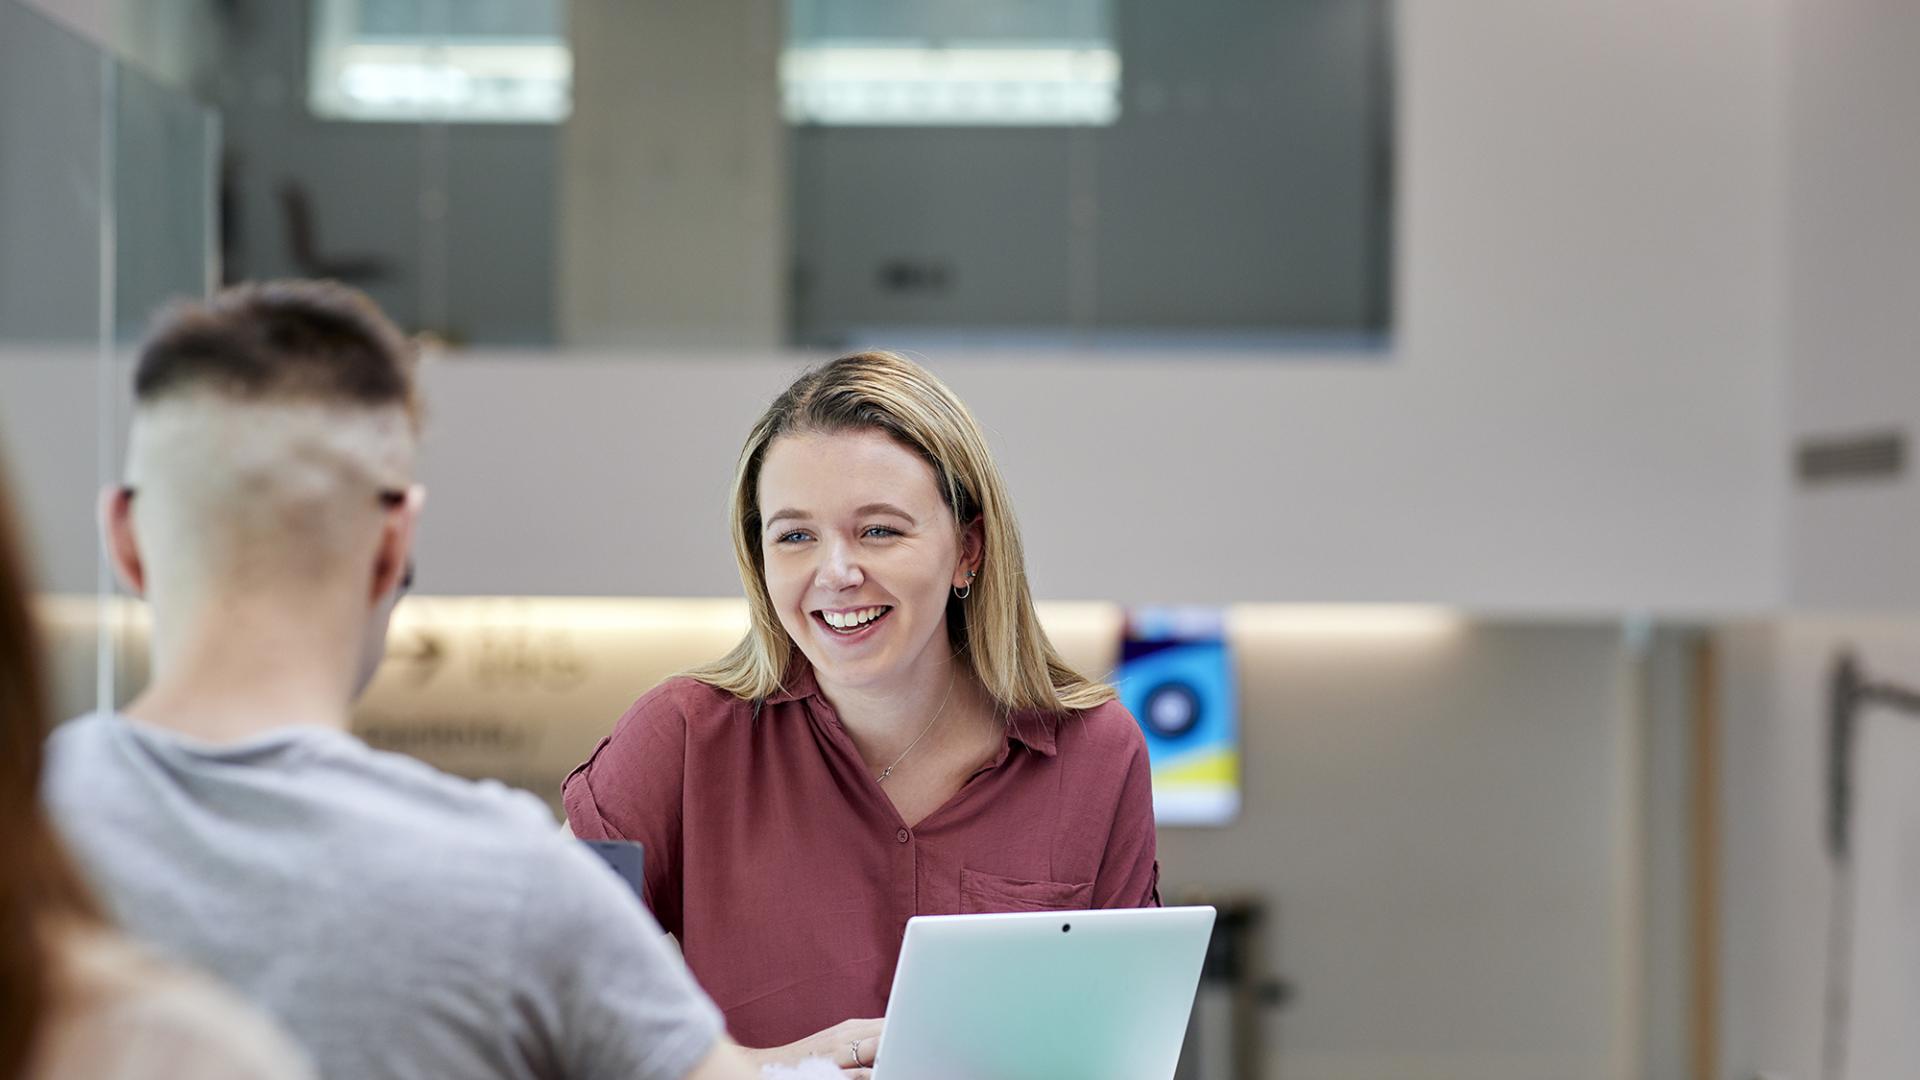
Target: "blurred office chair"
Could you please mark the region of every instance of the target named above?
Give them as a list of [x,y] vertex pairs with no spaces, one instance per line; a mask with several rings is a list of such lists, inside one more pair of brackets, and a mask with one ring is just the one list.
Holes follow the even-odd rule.
[[381,280],[391,275],[391,265],[386,259],[373,255],[326,255],[321,252],[317,236],[317,228],[309,194],[299,182],[290,180],[281,184],[278,190],[290,257],[301,276],[359,284]]

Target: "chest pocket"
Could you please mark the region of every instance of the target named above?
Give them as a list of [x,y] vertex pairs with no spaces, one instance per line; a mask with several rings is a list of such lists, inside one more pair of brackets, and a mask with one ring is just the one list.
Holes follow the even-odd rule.
[[1071,910],[1085,910],[1091,906],[1093,887],[1092,881],[1078,884],[1018,879],[963,869],[961,873],[960,904],[962,914]]

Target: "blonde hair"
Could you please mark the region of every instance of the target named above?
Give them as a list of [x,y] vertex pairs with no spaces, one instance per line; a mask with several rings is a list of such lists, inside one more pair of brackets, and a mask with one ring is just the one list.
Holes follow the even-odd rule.
[[774,440],[789,434],[879,430],[927,460],[959,527],[980,519],[984,541],[982,562],[967,599],[949,598],[947,614],[950,643],[1001,710],[1059,713],[1094,707],[1116,697],[1112,687],[1085,678],[1062,661],[1039,624],[1025,575],[1022,543],[1004,485],[975,419],[949,389],[924,368],[894,353],[875,351],[846,356],[804,374],[778,396],[751,430],[739,460],[731,496],[730,518],[734,549],[750,611],[749,633],[726,656],[687,674],[744,699],[762,700],[783,688],[796,648],[779,620],[766,584],[757,486],[764,457]]

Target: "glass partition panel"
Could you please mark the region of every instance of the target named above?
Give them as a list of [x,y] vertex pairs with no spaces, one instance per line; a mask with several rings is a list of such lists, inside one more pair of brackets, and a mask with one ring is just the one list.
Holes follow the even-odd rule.
[[331,278],[364,290],[403,328],[456,344],[542,345],[552,342],[554,158],[560,121],[567,115],[571,56],[564,39],[567,4],[556,0],[318,0],[221,12],[215,20],[228,30],[210,53],[220,75],[207,83],[222,116],[223,271],[228,280],[286,277]]
[[792,337],[823,347],[998,345],[1377,349],[1390,329],[1391,103],[1389,7],[1381,0],[1296,0],[1262,5],[1213,0],[1174,5],[1145,0],[1038,5],[982,0],[929,0],[885,5],[859,0],[791,0],[783,87],[792,128],[790,206],[794,253]]
[[31,578],[57,640],[48,644],[56,706],[63,714],[93,708],[99,684],[95,660],[97,560],[94,536],[94,494],[102,458],[97,400],[102,368],[107,362],[102,329],[106,322],[111,238],[103,195],[109,188],[107,122],[112,63],[96,45],[14,0],[0,1],[0,462],[12,494],[10,512],[24,536]]
[[114,263],[115,339],[126,344],[137,340],[156,309],[173,298],[204,296],[215,277],[215,170],[219,126],[213,113],[194,99],[125,64],[116,64],[112,113],[115,251]]
[[334,277],[365,289],[403,326],[460,345],[574,345],[664,348],[711,342],[839,348],[882,345],[943,351],[969,344],[1299,349],[1378,357],[1392,323],[1392,7],[1384,0],[1195,1],[1185,5],[1146,0],[785,0],[737,17],[705,5],[628,5],[615,0],[317,0],[238,12],[222,4],[214,93],[226,115],[229,275]]
[[91,359],[101,320],[103,144],[107,60],[95,48],[66,29],[11,1],[0,5],[0,238],[0,343],[11,352],[30,345],[65,347],[65,356]]
[[155,306],[169,297],[203,295],[211,276],[216,125],[210,110],[125,63],[106,45],[13,0],[0,0],[0,467],[9,477],[13,506],[29,550],[58,716],[72,715],[120,700],[141,679],[144,662],[126,628],[138,615],[137,604],[116,594],[98,554],[95,493],[120,475],[129,392],[127,351]]
[[[120,480],[131,407],[131,368],[134,350],[156,311],[172,300],[205,297],[217,278],[216,182],[220,127],[215,113],[178,88],[165,85],[129,63],[113,61],[107,118],[113,243],[110,273],[113,321],[105,330],[111,359],[101,369],[101,383],[96,388],[101,470],[96,487]],[[109,686],[114,703],[124,702],[146,682],[147,654],[144,607],[130,597],[119,595],[112,578],[102,575],[99,642],[104,651],[98,669],[103,707]]]

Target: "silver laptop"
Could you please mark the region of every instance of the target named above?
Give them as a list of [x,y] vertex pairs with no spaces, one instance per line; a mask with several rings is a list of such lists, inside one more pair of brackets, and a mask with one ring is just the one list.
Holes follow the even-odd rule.
[[887,1008],[885,1029],[874,1070],[874,1080],[1170,1080],[1177,1063],[1215,915],[1213,907],[1170,908],[915,917],[909,921]]

